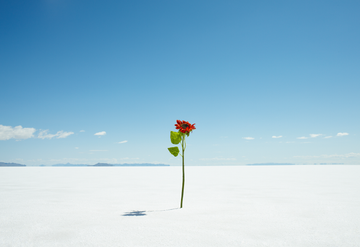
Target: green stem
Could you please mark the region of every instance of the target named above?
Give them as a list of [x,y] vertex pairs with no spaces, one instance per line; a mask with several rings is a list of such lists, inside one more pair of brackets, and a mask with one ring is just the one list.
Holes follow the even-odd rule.
[[180,208],[182,208],[183,203],[184,187],[185,181],[185,177],[184,160],[184,154],[185,148],[184,143],[186,146],[185,141],[185,134],[183,134],[182,139],[182,188],[181,199]]

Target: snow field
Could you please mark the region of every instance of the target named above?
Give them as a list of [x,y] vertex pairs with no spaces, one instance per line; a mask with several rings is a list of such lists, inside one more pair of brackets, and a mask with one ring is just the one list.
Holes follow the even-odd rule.
[[360,246],[360,166],[248,166],[224,167],[186,167],[186,179],[183,209],[179,209],[181,188],[181,167],[0,167],[0,246],[8,247],[89,246],[99,247],[120,246],[155,246],[243,246],[247,247],[258,246],[290,246],[294,247],[313,246]]

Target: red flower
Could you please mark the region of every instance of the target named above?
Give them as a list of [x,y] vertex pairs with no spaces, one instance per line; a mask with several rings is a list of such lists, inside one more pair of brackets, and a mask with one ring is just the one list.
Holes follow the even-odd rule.
[[196,124],[194,123],[195,124],[190,124],[189,122],[182,120],[184,121],[177,120],[177,124],[174,125],[177,127],[175,128],[180,130],[180,132],[185,133],[189,133],[194,129],[196,129],[194,125]]

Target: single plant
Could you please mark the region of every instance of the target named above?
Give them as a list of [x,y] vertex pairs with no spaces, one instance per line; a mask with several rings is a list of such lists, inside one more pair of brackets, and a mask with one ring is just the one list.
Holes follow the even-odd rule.
[[[188,123],[190,122],[177,120],[177,124],[175,124],[176,129],[178,129],[178,132],[171,131],[170,133],[170,137],[172,144],[179,144],[181,141],[182,152],[181,157],[182,155],[182,186],[181,197],[180,208],[182,208],[183,202],[184,189],[185,179],[184,157],[184,154],[186,147],[185,137],[190,135],[190,132],[195,129],[195,124],[192,124]],[[176,157],[177,157],[180,152],[179,148],[176,146],[177,147],[172,147],[168,148],[169,152]]]

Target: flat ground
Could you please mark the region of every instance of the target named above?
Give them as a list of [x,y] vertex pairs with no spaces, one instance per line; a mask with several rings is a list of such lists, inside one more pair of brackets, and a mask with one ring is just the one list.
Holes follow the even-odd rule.
[[209,246],[270,246],[277,247],[332,246],[341,247],[360,246],[360,166],[271,166],[247,167],[186,167],[186,178],[184,208],[179,210],[181,182],[181,167],[102,167],[66,168],[28,167],[0,168],[0,247],[51,247],[55,246],[74,247],[92,246],[96,247],[131,246],[147,247],[174,246],[190,247]]

